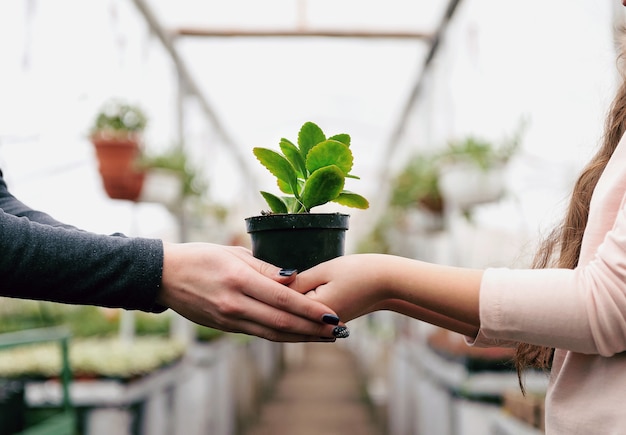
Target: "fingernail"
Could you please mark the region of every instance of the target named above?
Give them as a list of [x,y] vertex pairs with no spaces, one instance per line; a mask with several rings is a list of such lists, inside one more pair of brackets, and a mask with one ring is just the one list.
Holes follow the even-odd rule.
[[340,320],[339,317],[333,314],[324,314],[322,317],[322,321],[327,324],[334,325],[338,325]]
[[334,337],[339,338],[347,338],[350,334],[349,330],[347,327],[343,326],[337,326],[333,329],[332,333]]
[[282,269],[279,271],[279,275],[282,276],[291,276],[298,271],[296,270],[298,269]]

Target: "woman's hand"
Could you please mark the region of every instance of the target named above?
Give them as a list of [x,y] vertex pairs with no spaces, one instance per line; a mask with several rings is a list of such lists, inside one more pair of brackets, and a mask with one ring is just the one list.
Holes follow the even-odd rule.
[[295,271],[282,271],[276,267],[253,257],[250,251],[246,248],[202,243],[190,243],[180,244],[164,243],[163,287],[158,302],[176,311],[193,322],[225,331],[246,333],[274,341],[294,342],[301,341],[334,341],[333,331],[339,320],[334,311],[320,302],[307,297],[287,287],[296,277]]
[[483,271],[432,264],[398,256],[379,254],[358,254],[339,257],[316,266],[299,274],[290,287],[334,309],[344,322],[377,310],[391,310],[467,335],[475,335],[479,327],[479,290]]
[[302,293],[333,308],[339,315],[344,322],[374,311],[385,308],[385,300],[389,297],[385,283],[386,277],[382,261],[385,260],[385,256],[374,254],[360,254],[339,257],[325,262],[298,274],[294,282],[290,284],[290,287]]

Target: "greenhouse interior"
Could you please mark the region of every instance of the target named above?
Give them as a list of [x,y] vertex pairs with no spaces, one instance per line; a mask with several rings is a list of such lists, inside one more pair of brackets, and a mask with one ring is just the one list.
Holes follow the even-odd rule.
[[[433,263],[470,268],[529,268],[539,243],[564,214],[575,180],[603,138],[605,117],[618,84],[616,31],[624,21],[624,8],[614,1],[390,0],[177,0],[6,0],[0,1],[0,170],[10,192],[23,203],[79,230],[97,235],[253,248],[247,218],[275,214],[294,203],[268,200],[308,185],[299,179],[291,185],[267,166],[258,148],[285,151],[307,134],[321,134],[331,157],[349,151],[349,167],[341,175],[342,200],[318,199],[313,212],[350,217],[339,254],[382,253]],[[524,373],[526,395],[520,391],[512,347],[470,347],[463,335],[392,311],[376,311],[346,322],[351,336],[328,343],[276,341],[199,324],[170,309],[161,312],[20,296],[19,289],[2,287],[0,306],[0,434],[163,435],[348,435],[529,435],[545,433],[544,418],[548,374],[538,369]],[[115,122],[129,128],[134,146],[129,163],[119,159],[105,170],[98,129]],[[21,260],[1,255],[0,272],[6,283]]]

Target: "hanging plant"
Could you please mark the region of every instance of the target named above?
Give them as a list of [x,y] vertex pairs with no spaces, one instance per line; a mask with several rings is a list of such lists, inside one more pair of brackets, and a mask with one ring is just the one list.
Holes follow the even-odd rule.
[[121,101],[122,100],[113,99],[104,104],[96,116],[90,131],[90,139],[94,146],[98,160],[98,167],[106,194],[113,199],[122,199],[136,201],[140,195],[143,185],[145,173],[136,166],[136,162],[141,153],[142,143],[142,134],[147,124],[147,118],[140,108]]

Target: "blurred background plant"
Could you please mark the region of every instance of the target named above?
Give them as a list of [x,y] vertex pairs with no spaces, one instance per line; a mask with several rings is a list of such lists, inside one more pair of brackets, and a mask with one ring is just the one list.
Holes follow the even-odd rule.
[[171,172],[177,176],[181,181],[181,195],[183,198],[194,197],[202,197],[206,192],[208,186],[200,168],[192,163],[188,153],[182,145],[174,145],[163,151],[158,153],[153,151],[144,150],[138,161],[139,167],[148,171],[155,169],[159,169]]
[[[130,344],[119,338],[121,309],[69,305],[50,302],[3,298],[0,304],[0,333],[60,326],[66,326],[71,333],[71,364],[75,375],[98,377],[111,377],[130,378],[167,365],[181,358],[185,350],[184,344],[172,338],[170,333],[172,316],[170,312],[156,313],[135,312],[135,337]],[[59,374],[60,364],[58,345],[45,343],[0,352],[0,377],[46,377]],[[195,324],[196,340],[204,342],[210,342],[223,336],[224,332]]]
[[[181,358],[185,351],[185,344],[159,336],[149,336],[136,341],[130,346],[114,337],[76,338],[70,341],[69,354],[73,377],[78,378],[114,378],[124,380],[129,380],[167,366]],[[0,378],[49,378],[59,376],[61,372],[61,356],[58,343],[45,343],[6,350],[0,353]]]
[[120,133],[126,133],[130,132],[137,133],[143,132],[147,125],[148,119],[144,112],[139,106],[128,103],[120,99],[113,98],[104,103],[94,119],[94,123],[90,130],[91,135],[102,133],[109,133],[113,132]]
[[438,156],[434,154],[417,154],[409,159],[404,167],[392,181],[391,190],[390,205],[402,209],[406,209],[411,207],[422,206],[435,213],[441,213],[443,210],[443,199],[439,187],[439,175]]

